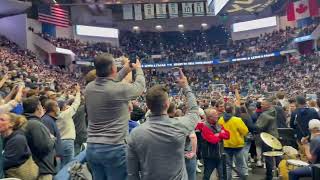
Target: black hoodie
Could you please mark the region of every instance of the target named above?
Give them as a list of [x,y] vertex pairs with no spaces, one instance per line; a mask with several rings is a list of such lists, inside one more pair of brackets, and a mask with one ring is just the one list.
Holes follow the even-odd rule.
[[55,156],[54,150],[54,146],[55,142],[54,141],[50,136],[50,132],[37,116],[31,115],[33,114],[27,114],[27,113],[23,115],[28,119],[28,123],[27,124],[23,129],[25,134],[34,160],[39,167],[39,171],[40,175],[53,174],[55,174],[54,158]]
[[290,125],[296,132],[299,141],[302,137],[309,136],[310,136],[309,130],[308,127],[309,121],[313,119],[319,119],[319,116],[315,109],[311,108],[304,107],[302,108],[298,108],[291,114]]

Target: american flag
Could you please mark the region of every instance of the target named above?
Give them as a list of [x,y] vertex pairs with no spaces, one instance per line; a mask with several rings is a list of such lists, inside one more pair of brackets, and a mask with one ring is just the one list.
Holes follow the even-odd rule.
[[52,24],[53,24],[60,27],[69,27],[70,22],[69,18],[69,14],[67,10],[63,9],[60,5],[56,4],[54,5],[49,6],[47,5],[40,5],[38,9],[38,20],[41,22]]

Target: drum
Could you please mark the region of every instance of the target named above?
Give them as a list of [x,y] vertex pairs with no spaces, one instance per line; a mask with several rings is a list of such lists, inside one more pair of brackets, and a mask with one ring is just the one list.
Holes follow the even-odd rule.
[[282,157],[286,160],[291,159],[298,159],[299,151],[294,148],[290,146],[283,146],[284,157]]
[[283,180],[289,180],[289,179],[288,175],[289,171],[293,170],[299,167],[303,167],[308,165],[309,164],[303,161],[294,159],[286,160],[285,159],[281,161],[278,166],[279,170],[280,179]]
[[287,160],[287,164],[289,171],[293,170],[300,167],[304,167],[309,165],[308,163],[303,161],[294,159],[289,159],[291,160]]

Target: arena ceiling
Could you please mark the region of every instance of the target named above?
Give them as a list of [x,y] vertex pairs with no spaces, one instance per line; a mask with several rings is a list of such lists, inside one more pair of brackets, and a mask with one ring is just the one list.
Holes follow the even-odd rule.
[[14,15],[26,12],[27,9],[31,7],[31,3],[29,2],[16,1],[6,0],[1,0],[0,3],[0,18],[3,17],[11,15]]

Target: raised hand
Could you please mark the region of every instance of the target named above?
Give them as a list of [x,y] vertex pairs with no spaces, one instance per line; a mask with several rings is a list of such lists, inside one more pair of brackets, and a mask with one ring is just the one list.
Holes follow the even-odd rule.
[[184,88],[188,86],[188,81],[181,68],[179,69],[180,73],[180,77],[177,78],[177,82],[179,86],[179,87]]

